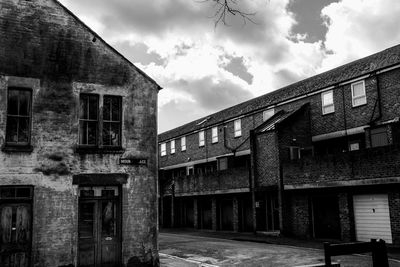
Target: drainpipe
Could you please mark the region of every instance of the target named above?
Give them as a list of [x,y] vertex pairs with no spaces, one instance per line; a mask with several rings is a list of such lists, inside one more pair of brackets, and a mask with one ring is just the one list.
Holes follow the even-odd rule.
[[250,130],[250,170],[249,185],[252,199],[252,203],[253,227],[253,233],[256,234],[257,225],[256,220],[256,199],[255,194],[256,168],[256,149],[255,138],[256,136],[254,130]]
[[[378,109],[378,117],[374,119],[373,120],[371,116],[371,118],[370,125],[374,124],[374,123],[382,118],[382,114],[381,97],[380,82],[379,77],[377,73],[375,73],[374,76],[375,76],[376,84],[377,95]],[[374,115],[373,113],[372,116]]]

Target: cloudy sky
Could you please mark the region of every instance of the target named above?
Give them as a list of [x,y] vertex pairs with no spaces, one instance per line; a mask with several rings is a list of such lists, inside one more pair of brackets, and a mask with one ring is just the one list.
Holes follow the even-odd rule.
[[280,88],[284,86],[400,43],[400,0],[238,0],[240,10],[255,14],[251,19],[256,23],[245,23],[236,16],[229,18],[228,26],[220,25],[214,27],[213,15],[216,11],[212,1],[192,0],[59,0],[132,62],[152,77],[164,88],[159,94],[159,129],[160,133],[235,104]]

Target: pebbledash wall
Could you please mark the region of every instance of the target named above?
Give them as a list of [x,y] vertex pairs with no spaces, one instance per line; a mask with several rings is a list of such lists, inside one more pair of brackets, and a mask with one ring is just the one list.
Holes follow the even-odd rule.
[[[258,209],[259,201],[263,201],[263,196],[278,195],[280,224],[279,229],[282,234],[311,238],[332,238],[344,240],[363,240],[366,233],[373,237],[372,233],[382,231],[386,234],[391,233],[391,238],[384,236],[390,242],[400,245],[399,219],[396,212],[399,208],[400,175],[398,165],[400,139],[399,130],[400,102],[400,44],[377,53],[288,86],[189,123],[159,135],[159,150],[162,144],[166,144],[166,155],[159,155],[160,169],[160,195],[164,205],[174,199],[176,203],[184,190],[185,202],[193,198],[193,203],[198,206],[205,199],[232,198],[234,210],[238,191],[227,189],[240,188],[244,198],[252,198],[252,209],[253,231],[259,230]],[[248,175],[241,169],[224,171],[197,175],[182,175],[183,168],[216,161],[219,157],[249,155]],[[383,209],[388,218],[378,218],[376,222],[365,221],[365,217],[354,211],[360,198],[369,205],[378,205],[378,198],[387,204]],[[197,184],[197,180],[203,181],[220,181],[221,176],[230,187],[204,190],[184,185]],[[362,83],[365,93],[365,102],[353,106],[352,86]],[[323,114],[322,95],[327,92],[332,92],[334,110]],[[234,137],[234,122],[237,118],[241,120],[242,137]],[[212,127],[218,127],[218,143],[211,143]],[[205,146],[199,147],[199,131],[205,131]],[[263,112],[272,109],[275,115],[263,122]],[[181,137],[186,137],[186,150],[181,150]],[[385,227],[378,224],[380,219],[390,221]],[[379,227],[368,229],[364,225],[377,223]],[[175,152],[171,154],[171,142],[175,139]],[[328,224],[330,219],[337,221],[335,225]],[[375,136],[373,141],[371,136],[379,132],[379,137]],[[197,217],[198,211],[195,206],[194,213]],[[168,216],[163,216],[163,220],[169,220]],[[325,209],[333,212],[324,214]],[[299,157],[291,157],[298,152]],[[320,206],[325,200],[326,206]],[[375,207],[371,207],[371,211],[375,212]],[[232,227],[237,231],[241,227]],[[199,228],[195,221],[194,227]]]
[[[80,187],[118,187],[120,208],[117,227],[121,238],[115,249],[116,258],[111,266],[158,266],[157,237],[157,145],[156,141],[157,115],[157,95],[160,88],[154,81],[119,54],[56,0],[0,0],[0,147],[0,191],[5,193],[0,197],[0,207],[2,211],[2,230],[5,237],[7,220],[16,220],[7,217],[6,206],[11,202],[18,202],[18,195],[6,195],[16,188],[32,188],[31,213],[23,215],[33,218],[26,221],[25,229],[30,229],[23,238],[32,249],[27,254],[8,257],[1,253],[0,261],[11,266],[16,258],[21,261],[21,266],[79,266],[80,259],[78,227]],[[87,148],[79,146],[79,121],[80,97],[82,93],[95,94],[102,100],[105,95],[121,96],[122,100],[122,137],[120,146],[109,149],[97,145]],[[32,93],[31,108],[30,143],[22,148],[7,146],[6,137],[8,90],[14,87],[25,88]],[[147,160],[147,165],[120,165],[119,158]],[[101,252],[85,255],[97,261],[98,267],[103,259],[94,259]],[[99,115],[100,121],[104,103],[99,101]],[[6,245],[4,236],[2,246]]]

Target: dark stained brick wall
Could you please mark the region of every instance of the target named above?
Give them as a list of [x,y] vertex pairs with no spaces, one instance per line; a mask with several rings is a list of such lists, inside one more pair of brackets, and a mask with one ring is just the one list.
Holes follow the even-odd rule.
[[[156,186],[157,182],[156,133],[157,98],[158,86],[141,72],[119,55],[87,28],[80,23],[55,1],[49,0],[15,1],[0,0],[0,146],[4,145],[5,140],[7,87],[12,86],[21,86],[33,89],[32,145],[34,150],[30,153],[18,153],[0,152],[0,185],[34,185],[33,215],[33,266],[53,267],[71,264],[75,265],[77,261],[77,221],[78,189],[76,185],[72,185],[72,175],[82,173],[129,173],[128,183],[122,186],[122,233],[123,237],[122,250],[123,263],[134,262],[145,262],[156,266],[158,261],[157,246],[157,225]],[[79,96],[81,92],[122,95],[123,99],[123,132],[122,145],[125,151],[123,156],[136,156],[148,159],[148,166],[137,167],[118,165],[121,154],[78,154],[74,152],[78,141],[78,126]]]

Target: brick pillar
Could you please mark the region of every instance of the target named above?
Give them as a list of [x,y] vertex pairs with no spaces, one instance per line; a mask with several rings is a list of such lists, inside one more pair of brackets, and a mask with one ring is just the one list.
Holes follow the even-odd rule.
[[342,240],[347,242],[352,240],[352,206],[351,208],[352,203],[349,203],[349,197],[348,193],[339,193],[338,196],[339,214],[340,220],[341,234],[341,238]]
[[193,206],[194,222],[194,227],[195,229],[199,229],[198,222],[198,202],[197,198],[194,198],[193,201]]
[[234,197],[233,200],[233,230],[236,232],[240,231],[239,230],[239,208],[238,201],[237,197]]
[[211,213],[212,219],[212,230],[215,231],[217,230],[217,207],[216,198],[214,197],[213,196],[212,201]]

